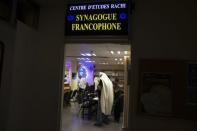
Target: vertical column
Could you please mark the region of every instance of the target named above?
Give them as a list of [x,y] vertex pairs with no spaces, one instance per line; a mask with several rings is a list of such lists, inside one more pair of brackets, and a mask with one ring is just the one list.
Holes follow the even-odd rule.
[[128,128],[129,111],[129,92],[128,77],[128,71],[129,61],[129,57],[125,56],[124,59],[124,103],[123,118],[123,124],[122,128]]
[[[78,65],[78,62],[76,60],[72,60],[71,65],[71,78],[70,76],[71,80],[71,89],[73,90],[77,89],[77,83],[78,73],[77,69]],[[72,76],[75,75],[75,77]]]

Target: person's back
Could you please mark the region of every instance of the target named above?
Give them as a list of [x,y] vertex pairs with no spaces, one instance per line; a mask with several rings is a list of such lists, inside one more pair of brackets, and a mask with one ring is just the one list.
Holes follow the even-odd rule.
[[79,82],[79,88],[84,89],[86,88],[87,83],[85,78],[81,78]]
[[114,117],[115,121],[119,122],[121,114],[123,111],[124,96],[124,95],[123,91],[119,90],[115,93],[115,97],[114,100],[115,98],[114,103]]

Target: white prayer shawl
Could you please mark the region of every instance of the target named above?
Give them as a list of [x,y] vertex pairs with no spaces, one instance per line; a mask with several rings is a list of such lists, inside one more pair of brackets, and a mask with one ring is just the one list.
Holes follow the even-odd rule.
[[97,77],[94,78],[95,89],[96,91],[100,80],[98,77]]
[[114,96],[113,91],[113,85],[111,81],[105,73],[100,72],[100,80],[102,80],[103,86],[101,90],[101,101],[100,99],[101,105],[101,109],[102,113],[104,113],[106,115],[111,115],[111,114],[113,103]]
[[79,83],[79,87],[83,89],[87,88],[86,87],[86,79],[85,78],[81,78]]

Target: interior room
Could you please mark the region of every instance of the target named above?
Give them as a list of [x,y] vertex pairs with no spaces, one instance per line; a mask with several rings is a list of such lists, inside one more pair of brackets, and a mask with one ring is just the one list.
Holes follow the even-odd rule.
[[[125,86],[127,74],[127,64],[126,60],[131,56],[130,45],[124,44],[101,43],[97,44],[75,44],[73,43],[65,45],[65,59],[64,82],[64,89],[62,121],[62,131],[66,130],[75,131],[95,130],[95,131],[99,130],[103,131],[107,130],[120,131],[123,129],[125,120],[123,110],[124,112],[128,101],[125,102],[125,97],[129,93],[125,91]],[[113,90],[104,90],[105,88],[109,89],[111,88]],[[108,97],[111,101],[107,103]],[[108,111],[111,113],[105,113]],[[103,109],[104,107],[107,111]],[[107,82],[104,81],[107,79]],[[97,114],[101,114],[100,116]]]

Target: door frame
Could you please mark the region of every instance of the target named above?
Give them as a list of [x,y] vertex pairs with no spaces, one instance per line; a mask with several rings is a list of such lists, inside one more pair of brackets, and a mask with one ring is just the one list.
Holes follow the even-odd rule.
[[[130,47],[130,52],[131,52],[131,42],[128,38],[128,36],[114,37],[116,36],[107,36],[109,37],[104,36],[90,37],[78,36],[76,37],[66,37],[65,40],[65,47],[67,43],[68,44],[104,44],[109,43],[114,44],[118,44],[122,43],[124,45],[129,45]],[[128,74],[127,72],[128,66],[131,66],[128,63],[128,58],[125,58],[124,61],[124,90],[128,94],[124,95],[124,100],[123,115],[123,119],[122,128],[124,129],[128,129],[129,127],[128,122],[129,124],[129,117],[130,117],[129,113],[129,109],[132,101],[130,101],[130,92],[128,84],[127,84],[130,78],[128,78]],[[61,115],[63,110],[63,106],[61,106]],[[63,95],[63,85],[62,87],[62,91],[61,95]],[[61,101],[62,103],[63,101],[63,96]],[[62,120],[62,115],[61,116],[60,120]],[[131,57],[131,55],[132,53],[130,53],[130,59]],[[125,75],[126,73],[126,77]],[[65,54],[65,51],[64,52]],[[62,121],[61,122],[62,124]]]

